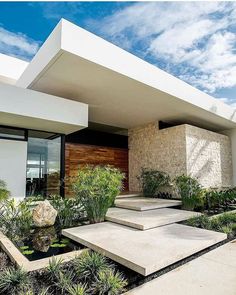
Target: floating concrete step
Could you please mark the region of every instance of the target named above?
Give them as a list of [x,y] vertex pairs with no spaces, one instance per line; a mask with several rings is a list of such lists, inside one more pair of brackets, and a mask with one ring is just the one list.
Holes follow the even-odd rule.
[[102,222],[104,223],[95,224],[73,228],[63,230],[62,234],[67,237],[88,247],[131,269],[145,276],[162,269],[189,256],[221,241],[227,238],[226,234],[201,229],[179,224],[173,224],[144,231],[139,230],[116,224],[109,222]]
[[166,208],[150,210],[141,212],[142,211],[137,211],[119,208],[110,208],[106,215],[106,220],[116,223],[135,228],[141,230],[145,230],[165,225],[186,220],[192,217],[201,215],[200,213],[182,210]]
[[150,210],[162,208],[173,207],[181,205],[181,201],[177,200],[163,199],[156,198],[136,197],[132,197],[134,198],[120,199],[116,199],[115,204],[116,207],[133,210],[140,211]]
[[124,199],[129,198],[138,197],[142,196],[142,194],[138,192],[131,192],[133,193],[129,192],[131,193],[123,193],[117,196],[116,199]]

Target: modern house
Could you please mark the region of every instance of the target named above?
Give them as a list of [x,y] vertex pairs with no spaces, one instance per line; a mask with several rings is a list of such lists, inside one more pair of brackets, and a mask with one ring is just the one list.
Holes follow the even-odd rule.
[[42,46],[30,63],[5,55],[0,56],[0,179],[5,180],[13,197],[23,197],[27,195],[64,193],[64,178],[75,174],[80,164],[112,164],[126,173],[125,189],[132,191],[141,190],[137,177],[143,167],[159,169],[167,172],[173,177],[184,173],[197,177],[205,187],[227,187],[236,184],[236,112],[233,108],[112,44],[67,21],[62,19]]

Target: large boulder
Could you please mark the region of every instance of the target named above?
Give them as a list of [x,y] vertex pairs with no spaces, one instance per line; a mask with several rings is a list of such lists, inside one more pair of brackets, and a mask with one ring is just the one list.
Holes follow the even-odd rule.
[[57,216],[57,212],[53,207],[48,200],[47,200],[40,202],[33,210],[33,220],[36,227],[46,227],[53,226],[55,222]]

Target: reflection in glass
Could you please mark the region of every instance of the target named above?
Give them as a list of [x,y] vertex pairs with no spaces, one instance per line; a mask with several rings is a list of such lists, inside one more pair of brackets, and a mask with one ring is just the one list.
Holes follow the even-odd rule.
[[27,196],[33,196],[42,195],[47,196],[53,194],[59,194],[60,190],[60,164],[61,142],[61,136],[49,133],[43,132],[29,131],[28,144],[27,167],[27,185],[26,190]]

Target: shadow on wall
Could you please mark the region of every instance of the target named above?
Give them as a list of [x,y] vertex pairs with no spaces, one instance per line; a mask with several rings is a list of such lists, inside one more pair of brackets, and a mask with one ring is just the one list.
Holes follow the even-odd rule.
[[191,128],[187,132],[186,138],[187,142],[187,171],[189,175],[198,179],[201,184],[205,187],[215,187],[230,186],[232,183],[232,170],[231,155],[230,140],[226,136],[197,128],[191,130]]

